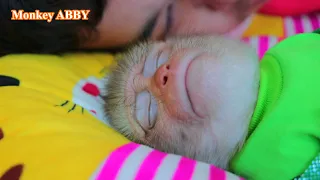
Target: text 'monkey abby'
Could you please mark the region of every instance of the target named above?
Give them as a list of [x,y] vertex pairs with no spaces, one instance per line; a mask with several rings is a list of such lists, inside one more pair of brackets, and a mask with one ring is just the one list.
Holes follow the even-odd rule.
[[48,22],[48,23],[52,22],[53,18],[55,20],[88,20],[88,16],[90,12],[90,10],[59,10],[57,13],[53,12],[41,12],[40,10],[36,10],[33,12],[26,12],[23,10],[11,10],[11,20],[44,20]]

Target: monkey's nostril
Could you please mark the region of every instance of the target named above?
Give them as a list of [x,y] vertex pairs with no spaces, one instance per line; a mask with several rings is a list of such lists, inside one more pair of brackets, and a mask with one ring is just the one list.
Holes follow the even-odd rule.
[[168,78],[169,77],[165,76],[164,75],[162,85],[166,85]]
[[170,66],[168,65],[166,65],[166,69],[169,70],[170,68]]

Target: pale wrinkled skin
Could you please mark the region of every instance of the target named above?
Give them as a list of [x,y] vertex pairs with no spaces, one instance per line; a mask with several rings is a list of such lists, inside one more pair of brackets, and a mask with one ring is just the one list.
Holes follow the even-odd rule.
[[[259,62],[254,50],[242,43],[218,36],[201,36],[199,37],[176,37],[163,42],[152,42],[139,44],[130,49],[119,62],[109,77],[109,82],[106,86],[108,93],[105,99],[106,103],[105,109],[111,125],[118,131],[133,141],[144,144],[162,151],[181,155],[218,166],[226,169],[231,158],[241,147],[247,134],[249,122],[253,112],[257,98],[259,83]],[[143,91],[148,91],[157,102],[157,111],[155,120],[146,116],[140,117],[136,115],[137,106],[142,107],[148,113],[148,106],[141,105],[137,100],[138,95]],[[145,62],[152,60],[156,61],[166,50],[170,52],[165,63],[158,67],[150,77],[143,76]],[[151,53],[156,50],[155,56]],[[147,67],[152,70],[152,65]],[[151,103],[146,100],[146,104]]]

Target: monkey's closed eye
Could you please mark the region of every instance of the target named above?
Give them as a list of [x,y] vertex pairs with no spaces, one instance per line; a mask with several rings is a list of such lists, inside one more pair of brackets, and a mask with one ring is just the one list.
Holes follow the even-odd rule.
[[157,117],[158,107],[157,103],[154,97],[153,99],[151,95],[148,91],[143,91],[138,94],[136,98],[136,108],[135,112],[136,118],[141,127],[145,130],[147,130],[153,128],[154,125]]

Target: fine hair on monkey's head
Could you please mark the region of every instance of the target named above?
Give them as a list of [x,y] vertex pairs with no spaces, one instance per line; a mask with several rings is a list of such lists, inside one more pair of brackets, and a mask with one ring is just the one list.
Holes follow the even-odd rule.
[[110,124],[118,131],[134,142],[141,143],[162,151],[180,155],[213,164],[222,168],[227,168],[230,160],[243,144],[247,134],[249,122],[254,110],[258,94],[260,72],[258,58],[254,50],[239,41],[229,39],[219,36],[198,36],[194,37],[174,37],[164,41],[142,42],[135,45],[126,52],[108,77],[107,91],[105,108],[106,114],[110,120]]

